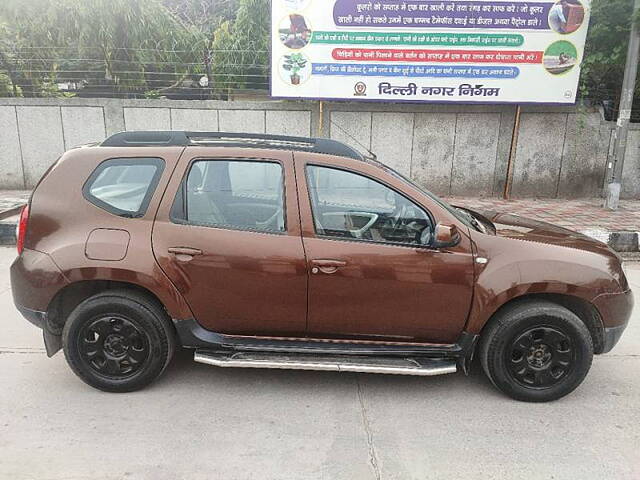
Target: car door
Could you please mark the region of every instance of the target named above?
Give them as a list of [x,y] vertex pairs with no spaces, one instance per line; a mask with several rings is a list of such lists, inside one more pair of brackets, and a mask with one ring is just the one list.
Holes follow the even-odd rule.
[[309,265],[308,333],[310,337],[322,337],[409,342],[453,343],[462,331],[471,305],[473,281],[473,258],[468,232],[463,224],[457,224],[462,233],[460,243],[455,247],[438,250],[420,245],[438,222],[453,223],[457,221],[435,202],[429,202],[428,196],[382,168],[362,161],[296,153],[296,168],[299,190],[304,245]]
[[153,230],[153,249],[159,265],[184,296],[198,322],[207,329],[223,334],[257,336],[304,336],[306,320],[307,270],[301,237],[295,180],[291,152],[286,152],[188,146],[162,200]]

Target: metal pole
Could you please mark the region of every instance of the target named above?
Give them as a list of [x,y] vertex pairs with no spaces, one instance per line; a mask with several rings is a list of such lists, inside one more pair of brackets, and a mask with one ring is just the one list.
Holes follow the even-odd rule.
[[521,120],[521,106],[517,105],[513,131],[507,169],[505,184],[504,188],[503,197],[506,201],[510,199],[511,189],[513,180],[514,166],[517,149],[517,145]]
[[618,210],[624,163],[626,152],[630,119],[638,70],[638,62],[640,58],[640,29],[636,21],[637,13],[640,9],[640,0],[635,0],[634,12],[632,16],[632,24],[625,70],[619,109],[619,116],[616,128],[613,158],[608,164],[608,173],[612,177],[607,186],[606,197],[604,207],[612,210]]
[[323,136],[323,132],[324,114],[324,105],[323,101],[319,101],[319,115],[318,132],[318,136],[321,137]]

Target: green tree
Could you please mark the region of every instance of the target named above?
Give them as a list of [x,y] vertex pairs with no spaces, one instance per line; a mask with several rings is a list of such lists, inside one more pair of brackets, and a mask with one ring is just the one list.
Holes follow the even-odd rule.
[[0,68],[6,71],[13,83],[20,86],[24,94],[30,96],[46,93],[48,84],[62,80],[85,80],[112,85],[121,90],[165,88],[179,83],[184,77],[201,68],[197,48],[201,35],[197,30],[184,24],[158,0],[29,0],[4,0],[0,7]]
[[237,10],[238,0],[163,0],[164,5],[189,29],[195,32],[197,39],[192,48],[197,51],[203,66],[203,70],[210,82],[208,92],[209,96],[213,91],[214,80],[223,81],[223,76],[220,74],[214,75],[215,49],[216,37],[215,32],[226,22],[233,20]]
[[164,6],[187,25],[192,26],[200,30],[205,35],[213,32],[224,20],[234,20],[238,6],[238,0],[162,0]]
[[[591,7],[591,18],[584,59],[582,64],[581,87],[583,95],[592,98],[595,102],[609,98],[615,102],[619,99],[622,81],[624,73],[633,8],[633,0],[594,0]],[[640,80],[636,86],[636,99],[640,99]]]
[[12,91],[15,96],[20,92],[28,96],[37,95],[51,80],[59,66],[60,50],[70,39],[61,28],[48,29],[43,23],[56,24],[61,20],[61,11],[53,6],[49,0],[35,0],[25,3],[18,0],[5,0],[0,5],[0,68],[6,72],[12,85]]
[[225,21],[215,33],[215,39],[213,45],[213,61],[217,85],[224,89],[239,88],[268,89],[269,61],[270,3],[266,0],[240,0],[235,22]]

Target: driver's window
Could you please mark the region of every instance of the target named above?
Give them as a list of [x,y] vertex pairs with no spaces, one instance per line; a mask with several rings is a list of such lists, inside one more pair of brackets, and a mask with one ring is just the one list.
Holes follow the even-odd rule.
[[309,165],[306,170],[316,232],[318,236],[384,243],[416,245],[423,243],[425,238],[430,238],[431,225],[428,215],[414,203],[386,186],[365,176],[350,172],[333,168]]

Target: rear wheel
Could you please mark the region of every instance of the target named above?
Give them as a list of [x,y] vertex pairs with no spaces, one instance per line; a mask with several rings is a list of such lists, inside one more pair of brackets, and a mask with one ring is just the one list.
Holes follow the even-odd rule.
[[114,291],[99,294],[89,298],[78,305],[70,315],[63,329],[63,345],[65,356],[70,367],[86,383],[101,390],[113,392],[126,392],[140,389],[152,382],[164,371],[173,354],[175,342],[173,328],[165,312],[154,302],[143,295],[126,291]]
[[517,400],[533,402],[542,402],[555,400],[569,394],[582,383],[591,366],[593,355],[593,345],[591,335],[582,321],[574,314],[564,307],[545,301],[525,301],[506,308],[497,314],[486,328],[482,335],[479,356],[485,372],[494,385],[503,392]]

